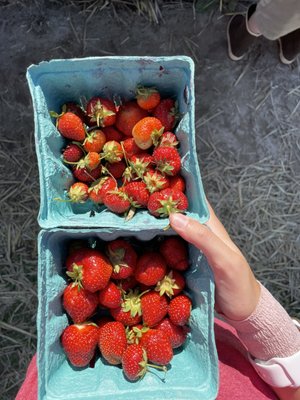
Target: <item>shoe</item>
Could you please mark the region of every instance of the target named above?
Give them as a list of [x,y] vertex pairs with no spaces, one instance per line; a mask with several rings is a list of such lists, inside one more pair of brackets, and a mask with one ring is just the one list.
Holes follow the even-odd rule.
[[256,34],[250,31],[248,27],[248,23],[249,19],[256,9],[256,4],[253,4],[248,8],[246,16],[242,14],[237,14],[232,17],[229,22],[227,26],[227,32],[228,52],[229,58],[234,61],[240,60],[244,57],[251,46],[255,40],[261,34]]
[[300,29],[298,29],[278,39],[279,45],[279,54],[280,60],[283,64],[287,64],[288,65],[292,63],[293,63],[300,52]]

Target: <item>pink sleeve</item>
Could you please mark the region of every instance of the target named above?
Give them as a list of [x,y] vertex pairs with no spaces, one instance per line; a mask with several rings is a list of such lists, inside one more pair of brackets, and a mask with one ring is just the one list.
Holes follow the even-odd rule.
[[240,321],[231,320],[226,318],[226,321],[235,328],[240,339],[247,348],[250,354],[254,357],[261,360],[268,360],[274,357],[288,357],[300,351],[300,333],[285,310],[275,299],[267,289],[261,283],[261,295],[259,301],[255,310],[247,319]]

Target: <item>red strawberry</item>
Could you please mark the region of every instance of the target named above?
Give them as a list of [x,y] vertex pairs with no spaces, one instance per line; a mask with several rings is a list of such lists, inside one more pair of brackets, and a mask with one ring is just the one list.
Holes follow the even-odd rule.
[[99,328],[99,337],[100,339],[101,331],[102,327],[108,323],[108,322],[112,322],[115,321],[111,318],[113,317],[107,316],[101,316],[100,318],[96,320],[96,322]]
[[83,288],[80,288],[78,284],[70,283],[65,289],[63,293],[63,306],[72,319],[76,323],[81,323],[86,321],[95,311],[98,305],[98,298],[97,294],[89,292]]
[[153,155],[153,160],[156,165],[156,167],[161,173],[173,176],[179,174],[181,167],[181,158],[176,148],[170,147],[163,147],[159,146],[154,150]]
[[167,98],[168,99],[163,99],[154,110],[153,112],[153,116],[159,119],[164,127],[165,132],[166,131],[172,131],[175,125],[177,118],[178,113],[177,112],[177,108],[173,99]]
[[68,196],[71,202],[76,203],[83,203],[88,200],[89,195],[88,190],[89,190],[88,186],[84,183],[80,182],[76,182],[70,186],[68,193]]
[[114,163],[107,163],[106,166],[107,169],[112,176],[116,179],[117,179],[121,178],[126,168],[126,163],[122,160]]
[[158,171],[157,171],[153,169],[148,169],[150,170],[146,171],[143,177],[143,180],[146,184],[147,188],[151,194],[152,193],[165,189],[165,188],[169,187],[169,178],[168,178]]
[[136,102],[137,101],[131,101],[122,105],[119,110],[117,116],[116,120],[116,124],[117,129],[127,136],[132,136],[132,130],[135,124],[140,120],[148,115],[147,111],[140,108]]
[[150,330],[143,334],[140,340],[140,345],[145,348],[149,361],[161,365],[166,365],[170,362],[173,357],[173,352],[170,340],[166,334],[160,330],[156,329],[148,329]]
[[116,285],[116,284],[110,281],[107,286],[103,289],[99,291],[99,304],[105,307],[112,308],[116,308],[120,306],[122,301],[121,291]]
[[143,334],[149,330],[149,328],[141,324],[137,324],[130,327],[127,327],[126,330],[127,340],[128,344],[134,344],[132,343],[138,344]]
[[167,188],[159,192],[155,192],[150,195],[148,203],[148,211],[153,215],[157,217],[167,217],[171,213],[175,212],[179,212],[187,210],[188,206],[188,200],[184,193],[181,192],[181,191],[169,189],[171,188]]
[[89,191],[89,197],[93,202],[98,204],[102,204],[105,196],[108,191],[115,190],[117,187],[117,183],[115,179],[111,177],[104,177],[97,181],[90,186]]
[[102,149],[107,140],[105,133],[101,130],[99,129],[95,129],[87,134],[87,136],[84,142],[83,143],[84,149],[88,152],[94,152],[99,153]]
[[89,126],[95,126],[104,127],[114,125],[116,120],[116,109],[114,103],[110,100],[99,97],[93,97],[88,103],[86,109],[87,114],[89,117]]
[[154,328],[164,332],[169,339],[171,343],[172,349],[177,348],[181,346],[185,341],[187,337],[188,331],[189,331],[187,327],[183,326],[174,325],[170,320],[169,318],[166,318],[161,321]]
[[73,168],[72,172],[74,177],[79,181],[87,183],[90,183],[96,181],[101,175],[102,166],[100,165],[94,169],[90,171],[85,167],[81,168]]
[[152,327],[155,325],[165,317],[168,311],[168,302],[166,296],[160,294],[155,291],[151,291],[144,294],[141,298],[141,305],[143,321],[147,326]]
[[134,137],[131,137],[126,139],[120,144],[122,144],[124,152],[127,159],[130,159],[132,156],[141,152],[141,150],[136,144],[133,138]]
[[160,141],[159,146],[176,147],[179,143],[175,134],[171,132],[167,131],[162,134]]
[[189,263],[188,258],[188,250],[187,243],[181,238],[177,236],[171,236],[166,238],[161,244],[159,248],[159,251],[163,256],[167,263],[168,267],[181,271],[185,271],[188,267]]
[[171,270],[162,280],[158,282],[155,288],[155,291],[159,292],[161,296],[165,294],[170,298],[177,295],[184,289],[185,285],[185,280],[183,276],[178,272],[174,270]]
[[84,124],[86,121],[86,116],[85,112],[81,107],[80,105],[74,102],[66,102],[62,107],[62,113],[71,112],[74,114],[76,114],[82,121]]
[[54,113],[49,113],[53,116],[57,118],[57,128],[63,137],[80,142],[82,142],[85,138],[86,134],[83,122],[77,115],[71,112],[66,112],[60,116]]
[[123,138],[124,137],[122,133],[118,131],[115,127],[111,126],[107,126],[102,129],[105,134],[106,138],[106,141],[114,141],[121,142],[121,141]]
[[186,187],[185,183],[185,179],[180,175],[176,175],[174,176],[169,176],[169,187],[172,189],[181,190],[179,191],[185,192]]
[[165,276],[166,270],[166,264],[164,259],[159,253],[153,252],[148,251],[141,255],[138,260],[137,265],[135,272],[135,277],[138,282],[148,286],[155,285]]
[[82,158],[84,154],[83,151],[77,144],[71,143],[64,149],[62,154],[63,158],[63,161],[72,162],[77,162]]
[[[117,239],[112,241],[107,244],[107,253],[110,261],[113,266],[113,270],[112,277],[114,279],[125,279],[131,276],[136,266],[137,260],[137,255],[134,249],[130,243],[123,239]],[[126,291],[129,289],[122,288]]]
[[169,306],[168,313],[170,320],[173,324],[182,326],[188,323],[189,317],[190,319],[192,305],[191,301],[189,297],[181,294],[173,298],[170,302]]
[[108,191],[104,197],[103,202],[106,207],[111,211],[118,214],[121,214],[129,210],[131,204],[126,193],[125,194],[124,188],[120,188],[112,191]]
[[101,331],[99,338],[99,347],[102,355],[109,364],[115,365],[120,364],[122,359],[123,354],[127,346],[127,341],[126,336],[125,329],[124,325],[117,321],[107,323],[102,326]]
[[68,358],[72,365],[76,367],[84,367],[88,365],[92,358],[93,358],[98,341],[99,332],[99,328],[94,324],[90,323],[84,324],[79,324],[67,326],[64,330],[62,334],[61,339],[62,346]]
[[115,141],[107,141],[103,147],[101,157],[110,163],[115,163],[121,161],[124,155],[123,152],[122,148],[119,142]]
[[134,317],[132,316],[130,311],[124,311],[122,307],[123,306],[109,310],[113,318],[117,321],[121,323],[125,326],[132,326],[138,324],[142,319],[143,318],[139,315],[137,313]]
[[79,282],[85,289],[93,293],[100,290],[105,288],[108,283],[112,273],[112,267],[108,259],[99,251],[95,249],[90,249],[85,255],[82,260],[80,264],[73,264],[73,272],[67,272],[67,275],[72,278],[75,282]]
[[149,154],[145,152],[141,152],[136,154],[134,154],[131,158],[130,156],[129,162],[130,166],[134,172],[139,178],[143,178],[144,174],[148,171],[153,163],[153,157]]
[[127,326],[137,325],[141,320],[142,311],[141,308],[141,303],[140,299],[141,295],[138,290],[133,290],[135,291],[130,290],[127,294],[123,296],[123,300],[121,305],[119,308],[111,309],[111,314],[114,318],[116,320],[122,323]]
[[137,344],[130,344],[126,349],[123,354],[122,360],[122,364],[123,372],[127,379],[131,381],[135,381],[139,379],[142,379],[147,371],[147,357],[145,349],[141,345]]
[[83,160],[84,164],[84,168],[85,166],[88,170],[89,171],[93,170],[98,167],[98,166],[100,163],[100,157],[99,153],[95,152],[89,152],[85,157]]
[[135,208],[142,207],[146,208],[148,203],[149,197],[149,192],[145,183],[140,181],[134,181],[136,182],[131,182],[125,185],[125,191],[129,198],[131,203]]
[[73,264],[81,264],[82,261],[84,257],[88,254],[89,254],[90,248],[86,247],[85,243],[80,243],[79,241],[78,247],[76,242],[75,244],[75,248],[73,243],[73,245],[69,246],[69,254],[65,262],[66,267],[67,271],[73,272]]
[[132,130],[132,135],[138,147],[144,150],[149,149],[153,144],[153,137],[160,136],[164,130],[163,126],[160,121],[160,120],[154,117],[145,117],[137,122],[134,126]]
[[146,110],[149,111],[155,108],[160,102],[161,97],[159,93],[156,89],[152,87],[148,87],[138,86],[136,91],[136,95],[137,103],[141,108]]

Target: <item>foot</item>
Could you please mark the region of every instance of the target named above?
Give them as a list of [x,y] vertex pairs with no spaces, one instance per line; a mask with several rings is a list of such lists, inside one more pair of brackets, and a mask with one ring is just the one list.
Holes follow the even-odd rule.
[[279,53],[280,61],[284,64],[288,65],[294,62],[297,56],[300,52],[300,29],[297,29],[297,30],[290,33],[278,39],[279,45]]

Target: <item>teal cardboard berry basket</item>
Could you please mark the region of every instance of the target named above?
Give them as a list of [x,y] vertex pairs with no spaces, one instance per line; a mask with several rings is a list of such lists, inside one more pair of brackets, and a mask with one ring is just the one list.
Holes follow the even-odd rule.
[[61,152],[66,142],[56,129],[54,120],[49,115],[49,110],[60,112],[61,105],[69,100],[79,102],[82,97],[87,99],[97,95],[112,99],[115,94],[126,100],[134,98],[137,85],[141,84],[155,86],[164,97],[171,96],[177,99],[180,113],[182,117],[175,132],[180,142],[180,152],[182,163],[182,174],[186,181],[186,191],[189,201],[188,214],[202,222],[206,221],[209,216],[202,184],[196,151],[194,117],[194,65],[191,58],[183,56],[175,57],[97,57],[78,59],[70,59],[54,60],[30,66],[27,72],[27,77],[33,103],[35,126],[35,142],[39,168],[40,184],[40,209],[38,219],[40,226],[45,229],[59,227],[71,228],[76,227],[108,227],[131,230],[138,228],[160,229],[166,226],[166,219],[161,219],[151,216],[147,210],[139,210],[130,221],[125,222],[123,217],[115,214],[103,207],[95,213],[91,213],[93,206],[91,202],[80,204],[56,201],[56,198],[66,198],[66,192],[74,180],[71,171],[61,160]]
[[[217,357],[214,338],[214,285],[211,271],[205,259],[199,251],[193,246],[189,246],[189,258],[191,267],[186,274],[187,290],[193,300],[193,309],[190,321],[191,331],[187,340],[182,349],[176,352],[171,362],[171,367],[167,372],[165,380],[160,379],[164,376],[159,373],[147,373],[143,380],[132,383],[125,379],[121,368],[105,364],[99,356],[93,368],[76,368],[71,366],[67,360],[60,343],[60,337],[63,330],[68,324],[68,318],[62,307],[61,300],[62,293],[67,284],[64,271],[64,264],[67,254],[67,249],[71,240],[84,239],[98,239],[102,241],[108,241],[121,237],[134,238],[144,241],[150,240],[161,234],[160,230],[134,231],[127,231],[119,232],[115,230],[104,228],[94,230],[76,229],[65,230],[57,229],[40,232],[38,241],[39,249],[38,291],[39,303],[37,323],[38,327],[38,386],[39,400],[64,400],[68,399],[79,400],[160,400],[164,399],[173,400],[212,400],[216,398],[218,385]],[[165,232],[161,235],[170,235]]]

